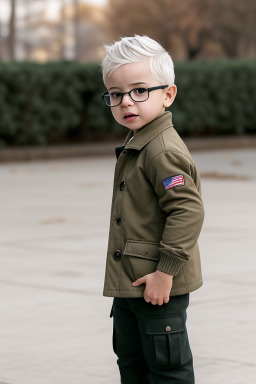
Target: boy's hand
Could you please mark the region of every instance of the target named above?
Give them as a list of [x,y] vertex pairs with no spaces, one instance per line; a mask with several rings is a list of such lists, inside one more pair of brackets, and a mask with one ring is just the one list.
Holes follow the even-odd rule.
[[173,276],[158,270],[156,271],[150,274],[144,276],[136,280],[132,285],[134,286],[138,286],[142,284],[146,284],[144,294],[144,298],[146,302],[150,303],[150,301],[153,305],[157,304],[161,306],[164,303],[169,303],[169,297],[172,286],[173,280]]

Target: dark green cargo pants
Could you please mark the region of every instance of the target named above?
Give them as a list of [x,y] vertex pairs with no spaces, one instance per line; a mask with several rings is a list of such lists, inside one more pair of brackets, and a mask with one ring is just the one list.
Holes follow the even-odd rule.
[[118,358],[117,362],[119,367],[122,384],[194,384],[194,377],[192,357],[187,334],[186,325],[186,311],[189,301],[189,294],[171,297],[169,303],[161,306],[155,306],[150,303],[146,303],[144,298],[114,298],[113,305],[113,317],[114,321],[113,334],[113,348]]

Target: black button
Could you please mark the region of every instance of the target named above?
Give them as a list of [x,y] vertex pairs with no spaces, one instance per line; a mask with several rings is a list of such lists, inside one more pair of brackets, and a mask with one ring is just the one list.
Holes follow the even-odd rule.
[[113,256],[114,260],[119,261],[121,258],[121,252],[122,251],[118,250],[114,252]]
[[126,187],[126,185],[124,181],[123,180],[120,184],[120,191],[123,191]]
[[116,222],[119,226],[121,223],[121,219],[122,221],[121,217],[118,217],[116,220]]

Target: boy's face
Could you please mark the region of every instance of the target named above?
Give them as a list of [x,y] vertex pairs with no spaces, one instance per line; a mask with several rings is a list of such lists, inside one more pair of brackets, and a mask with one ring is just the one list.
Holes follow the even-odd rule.
[[[111,107],[112,113],[116,121],[120,124],[134,131],[134,132],[155,119],[164,113],[166,107],[169,107],[172,103],[176,94],[176,86],[174,85],[168,88],[155,90],[149,92],[149,98],[143,102],[134,102],[127,93],[123,97],[121,104],[115,107]],[[135,88],[143,88],[147,89],[154,86],[165,85],[154,79],[151,73],[149,61],[143,61],[145,62],[131,63],[123,65],[114,71],[110,76],[106,78],[105,83],[109,93],[116,92],[128,92]]]

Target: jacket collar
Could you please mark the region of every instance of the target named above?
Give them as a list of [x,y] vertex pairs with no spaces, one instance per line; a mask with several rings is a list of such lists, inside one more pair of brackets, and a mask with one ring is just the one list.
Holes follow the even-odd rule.
[[[166,111],[160,116],[151,122],[140,129],[138,131],[134,137],[132,131],[130,131],[126,138],[124,143],[125,149],[130,149],[141,150],[145,146],[160,133],[166,129],[173,126],[172,121],[172,112]],[[133,139],[130,142],[128,141],[133,137]]]

